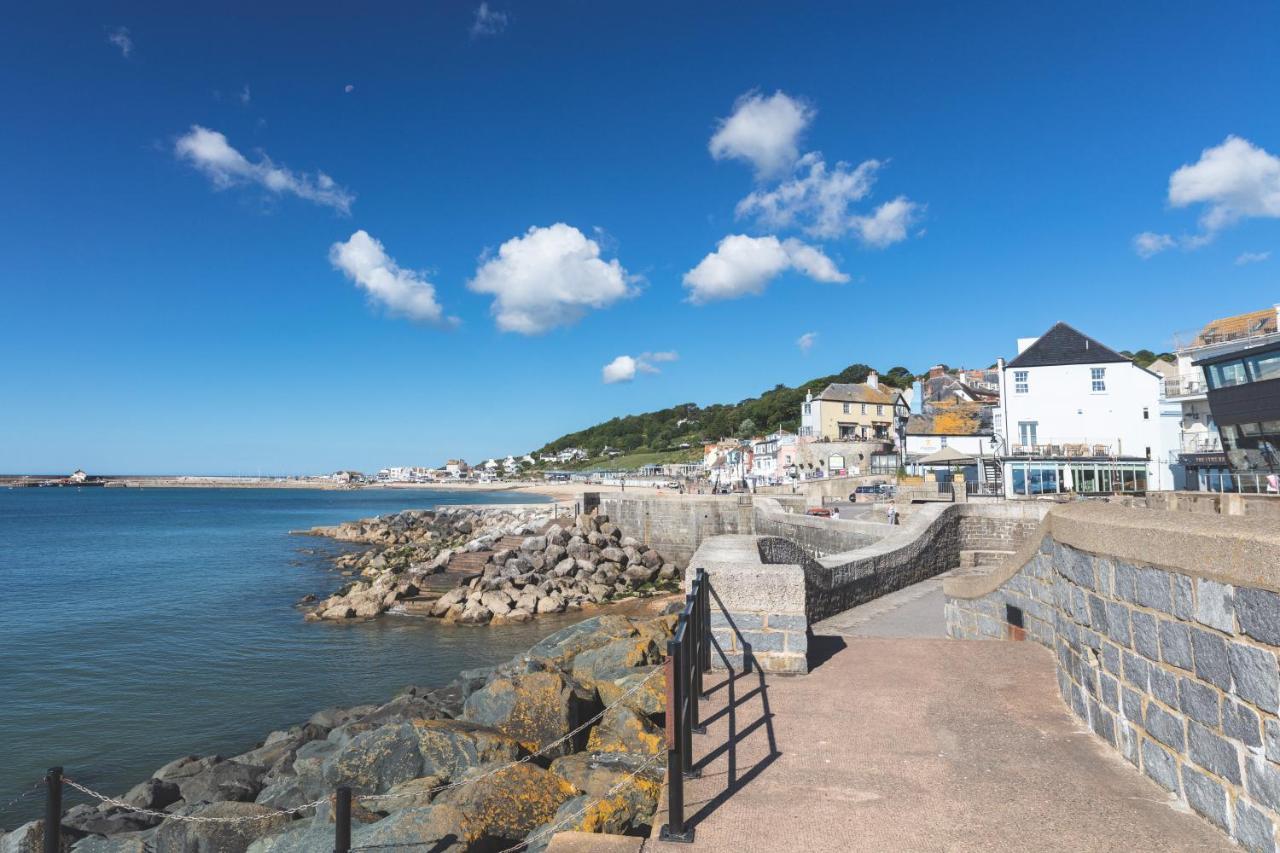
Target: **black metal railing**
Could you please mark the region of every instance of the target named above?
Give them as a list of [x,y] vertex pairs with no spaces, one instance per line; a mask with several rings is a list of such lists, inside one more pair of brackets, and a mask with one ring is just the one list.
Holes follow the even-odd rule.
[[[719,655],[730,677],[734,677],[732,664],[713,636],[710,623],[713,592],[705,569],[695,569],[693,582],[677,621],[673,637],[668,641],[665,668],[667,697],[666,726],[668,806],[668,822],[660,829],[660,839],[667,841],[689,843],[694,840],[694,828],[687,824],[685,814],[684,779],[700,777],[700,771],[693,764],[693,734],[706,734],[706,727],[699,720],[699,702],[706,697],[703,687],[703,674],[710,669],[712,649]],[[751,649],[743,642],[742,672],[749,672],[751,667]],[[737,629],[725,613],[727,625],[737,633]],[[716,606],[724,613],[719,597],[715,595]]]

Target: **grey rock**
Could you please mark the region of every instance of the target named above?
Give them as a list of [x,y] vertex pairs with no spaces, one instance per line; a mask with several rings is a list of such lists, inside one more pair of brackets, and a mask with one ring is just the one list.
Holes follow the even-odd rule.
[[1157,619],[1149,613],[1135,611],[1131,615],[1133,646],[1138,653],[1150,660],[1157,662],[1160,658]]
[[1280,711],[1280,676],[1275,653],[1241,643],[1233,642],[1227,647],[1235,693],[1266,711],[1273,713]]
[[177,782],[183,800],[190,805],[205,802],[252,802],[262,789],[261,778],[267,768],[239,764],[235,762],[225,761],[214,765],[200,773]]
[[1178,683],[1180,679],[1159,665],[1152,665],[1149,671],[1149,684],[1151,694],[1171,708],[1179,708],[1180,704]]
[[1222,726],[1224,734],[1240,742],[1246,746],[1256,747],[1262,744],[1260,719],[1257,714],[1246,705],[1225,698],[1222,704]]
[[1190,629],[1184,624],[1170,620],[1161,620],[1159,627],[1161,660],[1182,669],[1189,670],[1193,669],[1193,660],[1190,636]]
[[1178,764],[1174,757],[1150,740],[1143,740],[1141,748],[1143,772],[1155,782],[1171,792],[1178,793],[1180,785],[1179,781]]
[[1218,782],[1186,765],[1182,769],[1182,779],[1184,792],[1188,803],[1195,811],[1225,831],[1230,831],[1230,815],[1226,791]]
[[289,823],[289,817],[282,815],[272,815],[272,810],[258,804],[241,802],[221,802],[205,805],[183,807],[178,814],[225,818],[259,818],[254,820],[241,822],[194,822],[169,820],[160,826],[154,837],[154,848],[159,853],[245,853],[249,845],[258,837],[279,832]]
[[1280,596],[1272,592],[1250,587],[1236,587],[1234,601],[1236,614],[1243,632],[1256,639],[1273,646],[1280,645]]
[[1246,761],[1246,789],[1249,795],[1273,811],[1280,811],[1280,768],[1266,760],[1262,755],[1249,754]]
[[1141,567],[1135,569],[1136,575],[1136,586],[1135,597],[1138,604],[1167,613],[1172,613],[1172,600],[1169,574],[1161,569]]
[[1196,580],[1196,607],[1195,618],[1201,623],[1213,628],[1229,633],[1234,630],[1234,586],[1202,578]]
[[1191,637],[1195,660],[1194,670],[1198,677],[1224,690],[1231,689],[1231,672],[1228,660],[1227,643],[1222,637],[1207,630],[1199,628],[1191,628]]
[[1210,687],[1193,679],[1185,678],[1179,680],[1179,706],[1183,713],[1192,719],[1212,728],[1218,728],[1221,722],[1218,693]]
[[1154,738],[1177,752],[1185,752],[1186,740],[1182,718],[1165,710],[1158,705],[1152,703],[1147,710],[1146,717],[1146,727],[1149,734]]
[[1239,755],[1236,747],[1229,741],[1215,734],[1207,728],[1195,722],[1188,722],[1188,755],[1196,764],[1235,784],[1241,784],[1241,777]]
[[1276,848],[1274,838],[1275,828],[1271,819],[1258,809],[1249,804],[1242,798],[1237,798],[1235,804],[1235,838],[1249,853],[1275,853]]

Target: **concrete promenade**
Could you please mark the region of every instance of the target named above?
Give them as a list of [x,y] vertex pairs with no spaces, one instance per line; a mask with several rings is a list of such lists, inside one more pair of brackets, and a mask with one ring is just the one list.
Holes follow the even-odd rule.
[[972,642],[929,638],[941,627],[941,601],[932,581],[898,592],[896,604],[882,599],[819,625],[811,652],[815,669],[803,677],[743,675],[731,685],[714,675],[707,687],[720,685],[703,708],[710,731],[694,738],[703,777],[686,783],[688,810],[697,831],[693,846],[646,841],[645,851],[840,851],[1117,850],[1238,851],[1220,832],[1189,812],[1074,721],[1059,697],[1051,654],[1034,643]]

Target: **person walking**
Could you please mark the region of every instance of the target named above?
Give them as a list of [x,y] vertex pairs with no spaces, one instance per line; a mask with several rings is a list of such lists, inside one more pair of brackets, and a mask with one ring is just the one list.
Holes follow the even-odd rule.
[[888,525],[895,525],[898,523],[897,518],[898,513],[895,505],[891,502],[889,503],[886,511],[887,521]]
[[835,520],[840,520],[840,511],[838,506],[834,506],[832,510],[831,518]]

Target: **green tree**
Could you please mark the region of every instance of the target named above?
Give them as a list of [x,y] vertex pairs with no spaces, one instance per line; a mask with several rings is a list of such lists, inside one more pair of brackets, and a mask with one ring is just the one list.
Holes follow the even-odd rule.
[[749,438],[755,435],[757,431],[757,427],[755,421],[749,417],[741,422],[738,429],[738,436],[744,438]]

